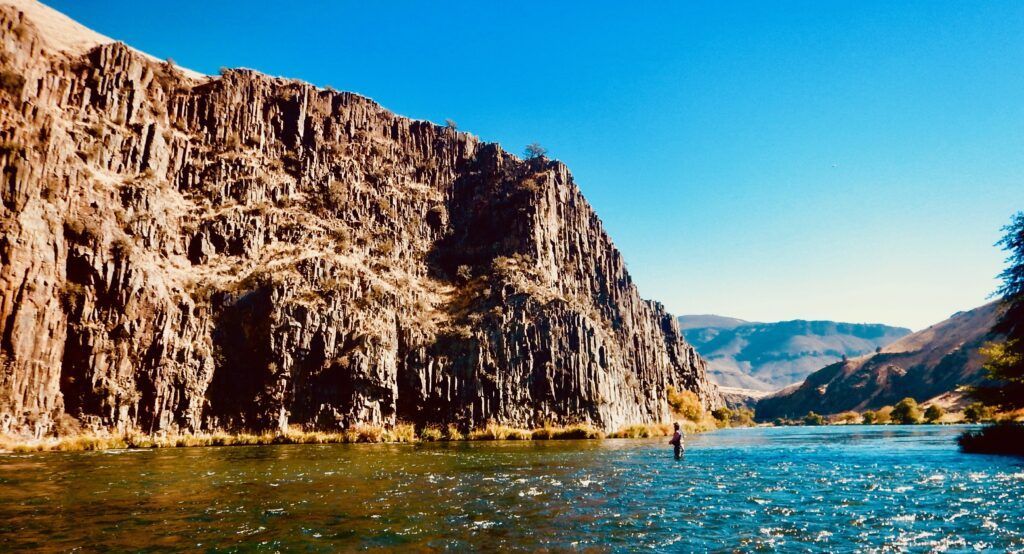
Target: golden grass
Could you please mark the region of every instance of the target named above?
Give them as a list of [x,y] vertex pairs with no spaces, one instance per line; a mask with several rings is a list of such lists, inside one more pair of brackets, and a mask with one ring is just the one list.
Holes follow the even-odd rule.
[[[608,435],[611,438],[620,438],[637,439],[670,436],[674,430],[673,424],[664,423],[649,423],[647,424],[634,424],[623,427]],[[693,434],[713,431],[720,428],[719,421],[706,414],[700,421],[683,420],[679,421],[682,431],[686,434]]]
[[604,438],[605,434],[599,429],[587,424],[576,424],[562,427],[557,427],[546,425],[531,432],[531,440],[569,440],[592,439],[599,439]]
[[468,435],[468,440],[532,440],[532,432],[529,430],[494,424],[489,424],[482,428],[471,430]]
[[635,439],[657,437],[668,436],[674,431],[671,425],[663,423],[651,423],[649,424],[637,424],[629,425],[620,429],[609,435],[612,438],[624,438]]
[[382,442],[384,435],[384,429],[378,426],[359,423],[345,430],[344,434],[346,438],[346,442],[357,443],[371,443]]
[[464,440],[465,438],[464,434],[460,430],[457,425],[452,424],[448,424],[446,430],[445,436],[448,440],[455,441]]
[[445,437],[443,432],[438,426],[426,426],[420,433],[420,439],[426,441],[434,442],[444,440]]
[[289,428],[285,433],[234,433],[220,432],[170,435],[149,435],[131,432],[122,434],[100,435],[83,434],[77,436],[21,441],[7,438],[0,441],[0,449],[15,452],[72,451],[190,447],[267,445],[272,444],[330,444],[366,442],[411,442],[416,440],[414,428],[408,424],[399,424],[389,429],[375,425],[359,424],[340,432],[306,431],[296,427]]
[[[234,433],[218,432],[166,435],[151,435],[135,432],[116,434],[84,434],[70,437],[23,440],[0,436],[0,450],[19,453],[51,451],[88,451],[118,449],[133,449],[291,444],[392,443],[413,443],[419,441],[567,440],[580,439],[601,439],[607,437],[600,429],[588,424],[576,424],[565,426],[548,425],[531,430],[492,423],[464,434],[456,425],[424,427],[418,434],[412,424],[400,423],[389,427],[361,423],[337,432],[310,431],[294,426],[282,433],[266,432],[261,433],[243,432]],[[627,426],[607,436],[611,438],[642,438],[666,436],[672,433],[672,425],[657,423]],[[710,429],[705,426],[684,420],[684,430],[690,434]]]
[[685,433],[700,433],[713,431],[725,427],[729,427],[728,423],[724,424],[709,414],[699,421],[691,421],[685,420],[680,423]]
[[419,433],[419,440],[431,442],[446,441],[459,441],[466,440],[466,437],[455,424],[448,424],[444,429],[436,425],[426,425]]
[[384,437],[386,442],[407,443],[416,442],[418,439],[416,434],[414,425],[405,423],[400,423],[385,431]]

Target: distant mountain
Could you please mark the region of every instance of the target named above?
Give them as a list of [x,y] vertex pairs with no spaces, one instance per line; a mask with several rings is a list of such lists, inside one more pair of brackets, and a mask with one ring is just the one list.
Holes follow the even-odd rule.
[[734,318],[710,314],[703,315],[684,315],[678,317],[681,330],[698,329],[703,328],[726,329],[733,329],[740,326],[754,324],[754,322],[750,322],[745,320]]
[[851,410],[861,411],[893,404],[906,397],[912,397],[921,402],[953,391],[960,385],[978,383],[983,377],[982,361],[977,349],[990,338],[990,330],[996,318],[997,304],[991,303],[976,309],[955,314],[949,319],[903,338],[874,353],[830,365],[808,376],[804,383],[793,386],[760,400],[757,405],[758,418],[797,417],[812,411],[828,414]]
[[748,408],[754,410],[759,400],[771,394],[770,392],[756,390],[719,386],[719,391],[727,407],[733,409]]
[[719,385],[754,390],[773,391],[801,381],[812,372],[847,357],[859,356],[891,343],[910,333],[909,329],[877,324],[861,324],[797,320],[773,323],[759,323],[715,315],[688,315],[679,317],[680,325],[687,340],[708,360],[710,375]]

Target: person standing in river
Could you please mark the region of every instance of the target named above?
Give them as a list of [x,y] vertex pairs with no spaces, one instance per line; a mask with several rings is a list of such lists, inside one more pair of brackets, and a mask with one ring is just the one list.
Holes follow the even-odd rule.
[[674,422],[674,432],[669,444],[673,445],[674,451],[674,456],[676,460],[680,460],[684,448],[683,443],[683,436],[678,422]]

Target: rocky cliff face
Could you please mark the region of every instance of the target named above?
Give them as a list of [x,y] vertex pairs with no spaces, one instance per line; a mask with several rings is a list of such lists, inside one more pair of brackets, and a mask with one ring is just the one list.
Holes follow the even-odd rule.
[[0,5],[2,43],[0,112],[0,432],[39,436],[67,426],[150,431],[275,428],[291,424],[330,429],[359,422],[456,422],[470,427],[490,420],[516,425],[584,421],[606,428],[667,419],[666,387],[694,390],[709,408],[722,402],[701,360],[660,305],[640,298],[617,251],[563,164],[543,159],[525,161],[452,129],[396,116],[366,98],[240,70],[197,79],[115,42],[68,49],[33,19],[42,5]]

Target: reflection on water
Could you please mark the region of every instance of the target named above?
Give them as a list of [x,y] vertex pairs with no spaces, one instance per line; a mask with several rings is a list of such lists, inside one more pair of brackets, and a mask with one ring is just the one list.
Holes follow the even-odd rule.
[[962,428],[922,426],[737,429],[689,438],[686,457],[677,463],[665,441],[578,441],[388,445],[305,445],[0,455],[0,550],[48,549],[215,549],[219,548],[328,550],[384,547],[400,549],[490,548],[632,550],[646,548],[682,551],[700,549],[787,550],[1024,549],[1024,459],[960,455],[952,439]]

